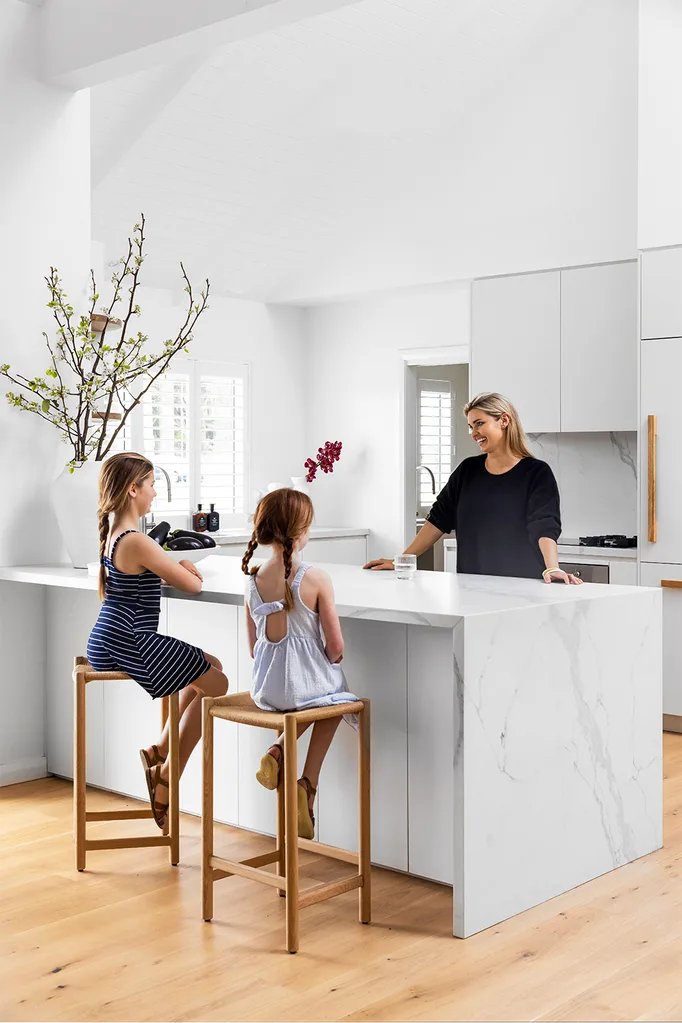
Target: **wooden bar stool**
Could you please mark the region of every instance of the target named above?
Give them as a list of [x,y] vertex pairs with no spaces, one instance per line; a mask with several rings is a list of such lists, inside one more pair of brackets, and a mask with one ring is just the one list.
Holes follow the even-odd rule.
[[[369,700],[286,713],[265,712],[257,708],[248,693],[237,693],[216,698],[204,697],[203,704],[202,905],[203,919],[210,921],[213,915],[213,883],[234,874],[280,889],[279,894],[286,896],[286,947],[291,954],[299,949],[299,910],[354,889],[359,889],[359,921],[367,925],[371,918],[370,830],[370,705]],[[214,822],[213,817],[213,721],[215,717],[241,724],[284,731],[283,766],[277,791],[277,837],[275,850],[241,861],[232,861],[213,855]],[[298,837],[297,762],[297,726],[350,713],[358,715],[359,815],[359,844],[357,853]],[[315,885],[299,892],[299,848],[357,865],[357,872],[339,881]],[[261,868],[270,863],[277,863],[277,872],[273,873]]]
[[179,706],[177,693],[162,699],[162,726],[170,714],[169,743],[170,765],[168,823],[162,834],[121,838],[90,839],[86,838],[86,822],[93,821],[131,820],[154,818],[151,808],[137,810],[87,811],[86,799],[86,685],[92,681],[132,680],[129,675],[119,672],[95,672],[85,657],[77,656],[74,662],[73,678],[74,682],[74,830],[76,870],[85,870],[87,850],[169,846],[170,864],[177,865],[179,861]]

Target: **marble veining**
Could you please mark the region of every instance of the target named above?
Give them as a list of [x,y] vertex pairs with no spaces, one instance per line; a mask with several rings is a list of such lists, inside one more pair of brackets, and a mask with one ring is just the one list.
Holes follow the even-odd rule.
[[561,498],[564,536],[573,536],[615,533],[634,535],[637,530],[637,470],[636,465],[637,433],[579,433],[529,434],[530,448],[536,456],[548,462],[557,477]]
[[[661,594],[657,591],[631,587],[632,601],[562,603],[465,618],[461,653],[455,649],[454,678],[457,694],[453,735],[455,775],[455,885],[454,933],[466,936],[660,847],[662,840],[661,645]],[[457,843],[458,828],[464,837]]]

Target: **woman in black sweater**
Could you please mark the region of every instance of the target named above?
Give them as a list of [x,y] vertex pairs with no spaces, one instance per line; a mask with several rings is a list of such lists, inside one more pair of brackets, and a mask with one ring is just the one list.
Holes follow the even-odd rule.
[[[532,456],[517,411],[509,401],[495,392],[478,394],[464,409],[473,440],[478,444],[482,454],[465,459],[456,469],[434,503],[424,525],[405,553],[419,555],[425,552],[445,533],[455,532],[457,539],[457,573],[536,578],[547,582],[582,583],[579,579],[562,571],[558,566],[557,541],[561,533],[560,502],[556,480],[548,464]],[[393,569],[393,560],[381,559],[367,563],[365,568],[384,570]]]

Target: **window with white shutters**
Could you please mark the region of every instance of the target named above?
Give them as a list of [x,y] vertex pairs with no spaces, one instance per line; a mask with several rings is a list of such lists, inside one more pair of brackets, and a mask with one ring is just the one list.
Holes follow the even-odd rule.
[[[452,472],[455,460],[453,425],[453,386],[451,382],[442,380],[418,379],[418,403],[417,444],[418,464],[425,466],[434,474],[436,495],[442,489]],[[420,514],[426,514],[435,500],[433,492],[434,487],[432,477],[426,469],[420,469],[418,475],[418,501]]]
[[205,510],[212,502],[221,517],[221,526],[239,523],[245,516],[246,470],[246,420],[247,366],[176,359],[172,369],[157,380],[146,394],[139,409],[132,414],[127,447],[143,453],[160,469],[169,475],[171,487],[171,502],[167,497],[167,482],[163,472],[157,471],[156,482],[157,498],[154,504],[155,516],[187,517],[195,511],[199,502]]

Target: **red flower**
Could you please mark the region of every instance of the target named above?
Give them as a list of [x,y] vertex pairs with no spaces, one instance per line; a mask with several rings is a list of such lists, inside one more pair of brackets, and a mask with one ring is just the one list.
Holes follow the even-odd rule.
[[342,444],[340,441],[333,442],[327,441],[324,446],[319,448],[317,454],[317,461],[309,457],[304,464],[304,468],[308,471],[306,477],[307,482],[313,482],[316,477],[317,469],[321,468],[324,473],[329,473],[333,472],[334,463],[340,459]]

